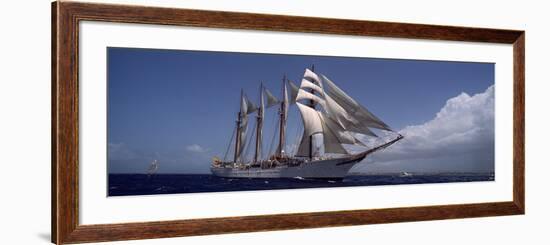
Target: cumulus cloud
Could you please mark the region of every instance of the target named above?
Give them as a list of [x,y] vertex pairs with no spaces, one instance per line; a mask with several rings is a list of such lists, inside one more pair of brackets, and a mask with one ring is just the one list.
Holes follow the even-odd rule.
[[186,150],[190,152],[200,153],[204,153],[208,151],[208,149],[206,149],[201,146],[197,144],[194,144],[186,146]]
[[[421,125],[408,126],[398,132],[406,137],[399,142],[383,151],[374,154],[366,162],[403,166],[408,164],[407,170],[416,165],[421,170],[433,169],[444,170],[469,170],[492,170],[494,166],[494,86],[490,86],[486,91],[471,96],[464,93],[448,100],[441,110],[437,113],[433,119]],[[434,161],[434,159],[446,159],[443,161]]]

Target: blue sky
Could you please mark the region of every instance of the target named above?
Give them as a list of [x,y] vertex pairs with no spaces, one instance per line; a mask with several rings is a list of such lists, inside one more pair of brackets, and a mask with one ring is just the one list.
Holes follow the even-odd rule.
[[[474,98],[476,94],[486,93],[494,83],[494,64],[458,62],[309,56],[168,50],[117,48],[108,48],[108,118],[109,172],[114,173],[142,173],[153,159],[160,159],[159,173],[207,173],[211,157],[224,155],[234,127],[235,116],[239,108],[239,95],[242,87],[252,101],[257,101],[260,81],[276,95],[280,96],[281,80],[284,74],[296,83],[300,81],[305,69],[313,64],[316,72],[324,74],[350,95],[397,131],[425,124],[435,119],[453,98],[463,99],[460,105],[466,102],[481,106]],[[440,171],[491,170],[492,158],[487,156],[464,159],[465,155],[460,153],[460,159],[444,160],[451,163],[448,168],[425,162],[438,162],[437,158],[423,155],[420,159],[423,163],[394,163],[400,160],[381,154],[381,164],[367,160],[364,167],[358,166],[359,171],[397,171],[401,169],[427,171],[436,165]],[[265,139],[264,146],[268,146],[273,132],[271,127],[276,110],[272,108],[266,111]],[[289,137],[294,137],[296,125],[300,122],[295,108],[291,108],[291,118],[288,125]],[[494,102],[485,100],[483,113],[494,114]],[[458,162],[475,162],[473,166],[463,167]],[[480,125],[466,125],[464,131]],[[462,113],[477,117],[468,111]]]

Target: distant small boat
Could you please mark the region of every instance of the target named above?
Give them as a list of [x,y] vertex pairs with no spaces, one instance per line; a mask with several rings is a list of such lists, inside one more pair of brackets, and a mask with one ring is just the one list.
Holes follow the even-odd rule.
[[159,167],[159,163],[156,159],[152,161],[148,168],[147,172],[148,176],[149,176],[153,175],[157,173]]
[[401,172],[399,176],[402,177],[411,177],[414,175],[412,173],[406,172]]

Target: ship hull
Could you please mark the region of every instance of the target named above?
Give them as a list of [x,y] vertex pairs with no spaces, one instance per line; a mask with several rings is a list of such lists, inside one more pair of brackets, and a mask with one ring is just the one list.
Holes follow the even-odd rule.
[[303,163],[296,166],[280,166],[269,168],[250,168],[246,169],[226,167],[212,167],[211,170],[212,174],[216,176],[230,178],[311,178],[334,179],[341,179],[345,177],[350,169],[357,163],[365,158],[366,154],[361,154],[343,158],[339,158],[322,160],[317,160]]

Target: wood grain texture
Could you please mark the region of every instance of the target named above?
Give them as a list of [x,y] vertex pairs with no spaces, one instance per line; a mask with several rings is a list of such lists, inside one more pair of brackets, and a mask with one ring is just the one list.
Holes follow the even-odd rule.
[[472,204],[401,208],[328,212],[252,216],[188,220],[153,222],[103,225],[89,225],[81,226],[71,234],[70,241],[75,242],[126,240],[145,239],[197,235],[207,235],[211,234],[279,230],[358,225],[403,222],[443,219],[449,219],[473,217],[480,217],[518,214],[518,207],[511,202],[498,203]]
[[[523,31],[381,22],[304,17],[162,8],[152,7],[96,4],[60,1],[52,4],[52,177],[52,242],[59,244],[123,240],[245,232],[386,223],[521,214],[525,212],[524,100],[525,66],[524,62],[525,46],[525,35]],[[344,35],[441,40],[471,42],[483,42],[513,44],[514,70],[514,107],[513,200],[505,202],[397,208],[251,216],[151,222],[101,225],[79,225],[78,184],[79,125],[78,76],[78,46],[79,22],[84,20],[201,27],[210,28],[222,28]]]
[[51,217],[51,241],[55,243],[57,236],[57,219],[53,217],[57,217],[57,184],[57,109],[57,38],[57,3],[53,2],[51,10],[51,82],[52,80],[51,87]]
[[501,43],[514,43],[522,31],[505,30],[480,28],[428,25],[370,21],[293,16],[244,13],[182,9],[140,6],[114,5],[104,5],[72,2],[62,2],[68,10],[76,14],[78,19],[85,20],[101,20],[113,22],[173,25],[203,27],[259,30],[314,33],[344,35],[368,36],[402,38],[460,41]]
[[56,62],[54,69],[56,79],[53,83],[55,91],[52,95],[54,101],[52,110],[56,111],[52,123],[55,128],[53,137],[55,144],[52,148],[54,156],[53,167],[56,184],[55,204],[56,226],[52,228],[52,236],[57,244],[63,244],[67,238],[78,226],[78,141],[79,137],[78,130],[78,72],[77,55],[78,51],[77,22],[73,12],[69,11],[63,1],[51,6],[55,9],[57,18],[55,22],[57,34],[54,38]]
[[522,33],[513,44],[513,58],[514,62],[513,67],[513,82],[514,80],[513,99],[513,152],[513,198],[514,202],[520,209],[523,214],[525,211],[525,33]]

